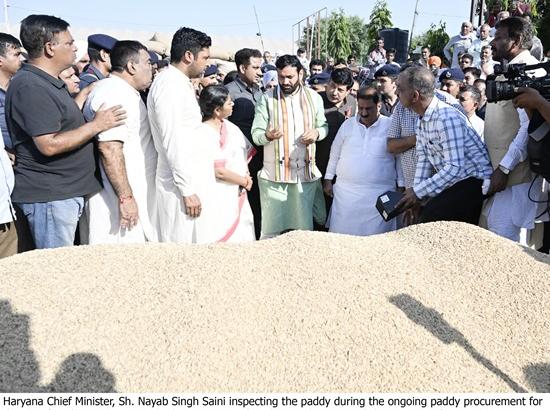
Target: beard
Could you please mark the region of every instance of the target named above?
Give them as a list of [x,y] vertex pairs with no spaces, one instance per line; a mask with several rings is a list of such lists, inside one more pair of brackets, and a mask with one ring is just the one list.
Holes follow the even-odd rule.
[[288,95],[292,94],[297,90],[300,85],[300,84],[298,81],[297,83],[286,87],[281,85],[280,86],[284,94]]

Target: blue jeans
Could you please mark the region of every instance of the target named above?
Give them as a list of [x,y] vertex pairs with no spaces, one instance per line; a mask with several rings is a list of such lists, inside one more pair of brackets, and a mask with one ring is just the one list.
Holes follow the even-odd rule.
[[73,245],[75,237],[76,227],[83,210],[84,202],[83,196],[63,200],[40,203],[17,203],[26,217],[37,249],[64,247]]

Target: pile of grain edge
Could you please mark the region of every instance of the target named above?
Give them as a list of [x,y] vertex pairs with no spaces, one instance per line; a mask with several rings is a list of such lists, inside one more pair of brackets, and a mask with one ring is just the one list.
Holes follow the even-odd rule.
[[246,245],[185,246],[172,244],[80,247],[30,252],[0,261],[0,391],[185,392],[475,392],[550,391],[550,258],[476,227],[458,223],[436,223],[407,228],[397,232],[367,238],[312,232],[292,232],[274,239]]

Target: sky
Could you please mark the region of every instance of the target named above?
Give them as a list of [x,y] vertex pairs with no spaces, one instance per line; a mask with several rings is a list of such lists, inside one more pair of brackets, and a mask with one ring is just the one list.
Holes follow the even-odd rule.
[[[97,0],[86,1],[72,0],[2,0],[8,4],[8,15],[10,26],[16,25],[28,14],[51,14],[62,18],[69,22],[72,27],[99,27],[144,31],[173,33],[178,27],[185,26],[196,28],[209,34],[224,35],[255,36],[258,31],[254,10],[255,5],[263,37],[282,38],[292,38],[294,24],[326,6],[328,13],[341,7],[347,15],[357,15],[367,22],[376,0],[345,0],[320,2],[316,1],[274,0],[261,2],[257,1],[178,1],[156,0],[149,1]],[[449,2],[442,0],[419,0],[417,20],[414,33],[419,34],[427,30],[431,23],[437,23],[441,20],[447,22],[447,31],[451,36],[458,33],[462,21],[469,19],[470,0],[456,0]],[[407,30],[411,29],[416,0],[387,0],[395,27]],[[5,20],[5,12],[2,6],[2,24]]]

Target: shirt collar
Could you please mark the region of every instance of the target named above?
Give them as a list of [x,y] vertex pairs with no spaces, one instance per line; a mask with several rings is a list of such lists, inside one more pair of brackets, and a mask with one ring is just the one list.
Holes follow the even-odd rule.
[[182,71],[173,65],[171,64],[169,64],[168,69],[173,71],[180,74],[177,74],[183,76],[185,80],[191,84],[191,79]]
[[508,64],[512,64],[521,63],[526,61],[526,56],[530,56],[531,55],[529,50],[524,50],[517,55],[511,60],[510,60]]
[[360,116],[358,112],[355,117],[357,124],[358,124],[364,127],[364,128],[371,129],[377,128],[381,122],[380,119],[382,116],[382,114],[379,114],[377,121],[370,126],[368,127],[364,125],[364,124],[360,122]]
[[54,86],[59,89],[66,87],[65,83],[60,79],[52,76],[43,70],[31,64],[25,63],[22,66],[21,71],[27,71],[31,72],[35,74],[49,82]]
[[246,84],[238,75],[235,79],[235,81],[239,88],[243,91],[247,90],[252,92],[252,94],[259,90],[259,86],[253,86],[251,87]]
[[419,117],[421,121],[429,121],[439,103],[439,99],[434,95],[432,99],[423,116]]
[[138,90],[137,90],[133,87],[126,81],[122,78],[116,75],[111,74],[109,78],[114,79],[119,82],[123,83],[126,87],[133,91],[139,98],[140,96],[140,94]]
[[88,68],[88,70],[90,70],[98,77],[98,81],[99,80],[106,78],[100,70],[92,64],[90,64]]

